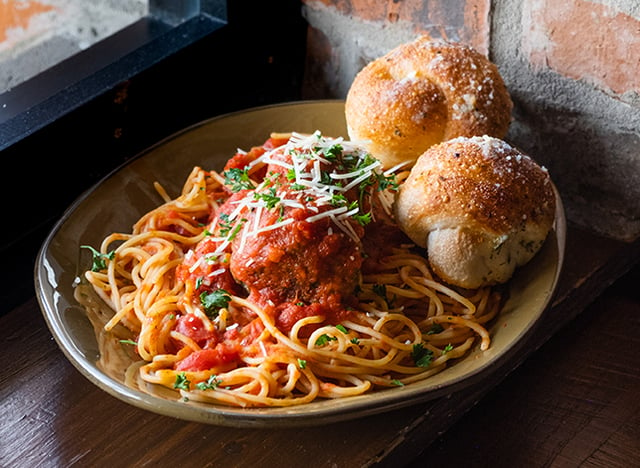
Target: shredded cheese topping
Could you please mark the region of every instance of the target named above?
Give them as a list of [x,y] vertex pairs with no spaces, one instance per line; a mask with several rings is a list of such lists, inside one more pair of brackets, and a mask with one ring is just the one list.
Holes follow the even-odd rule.
[[[235,238],[237,234],[241,234],[240,249],[244,246],[247,238],[291,224],[294,219],[280,216],[274,224],[262,225],[262,217],[266,210],[293,208],[304,209],[315,213],[304,220],[311,223],[327,218],[341,231],[359,244],[360,240],[349,219],[362,214],[362,208],[358,202],[349,202],[345,196],[346,192],[383,180],[393,180],[392,171],[382,172],[382,164],[370,155],[362,145],[339,138],[328,138],[317,131],[309,135],[293,133],[286,144],[268,151],[250,163],[245,169],[248,173],[257,166],[269,165],[282,168],[289,181],[284,187],[273,181],[269,174],[258,184],[254,184],[253,193],[235,201],[236,207],[228,216],[224,216],[224,234],[212,239],[220,243],[213,254],[221,254]],[[221,232],[220,218],[216,218],[209,228],[211,232]],[[254,217],[250,223],[241,216],[249,210]],[[282,160],[281,155],[288,156],[290,160]]]

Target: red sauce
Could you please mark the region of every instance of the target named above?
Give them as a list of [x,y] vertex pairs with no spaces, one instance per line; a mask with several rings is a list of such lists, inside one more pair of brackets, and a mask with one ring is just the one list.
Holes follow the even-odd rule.
[[[312,316],[321,316],[325,317],[325,323],[338,324],[345,320],[349,319],[350,315],[354,313],[351,309],[346,308],[342,302],[330,303],[313,303],[309,305],[303,305],[290,302],[284,302],[276,308],[276,326],[285,333],[289,332],[296,322],[304,318]],[[306,337],[315,329],[322,324],[310,325],[303,328],[300,337]]]
[[[263,155],[267,151],[284,145],[289,140],[286,138],[270,138],[261,146],[252,147],[249,152],[238,152],[231,158],[227,162],[224,167],[223,172],[232,169],[240,169],[242,170],[259,157]],[[266,168],[256,174],[252,174],[254,177],[261,178],[266,174]]]
[[163,218],[162,216],[163,223],[158,225],[156,229],[165,231],[172,232],[185,236],[191,236],[192,234],[179,224],[179,221],[185,218],[192,224],[205,224],[208,220],[208,216],[199,218],[197,217],[188,217],[172,209],[170,209],[165,212]]
[[[273,317],[275,325],[284,333],[288,333],[296,322],[305,317],[320,316],[324,318],[323,324],[338,324],[356,314],[353,309],[357,303],[356,290],[365,259],[364,248],[380,251],[385,244],[384,237],[373,237],[371,242],[360,242],[366,229],[355,221],[349,220],[354,237],[345,233],[328,217],[312,221],[306,219],[332,207],[323,204],[320,209],[311,202],[307,191],[306,199],[298,198],[300,205],[282,204],[276,209],[257,209],[248,203],[230,224],[228,219],[248,197],[255,197],[253,189],[230,194],[215,215],[217,222],[212,238],[204,239],[177,270],[177,277],[188,285],[185,300],[197,303],[201,294],[222,289],[239,296],[246,297]],[[175,330],[193,339],[203,350],[191,354],[175,367],[181,370],[199,370],[232,365],[243,347],[250,346],[263,330],[263,325],[250,310],[235,311],[229,322],[238,324],[221,335],[205,330],[201,321],[190,315],[178,318]],[[283,193],[295,200],[297,193],[285,169],[279,165],[269,165],[251,178],[266,177],[267,185],[259,190],[258,197]],[[270,149],[278,147],[288,140],[269,139],[263,147],[254,147],[247,153],[239,152],[228,161],[224,169],[243,168]],[[243,229],[269,227],[284,219],[289,223],[284,227],[243,235]],[[345,193],[350,202],[364,197],[354,191]],[[395,235],[393,228],[380,230],[380,236]],[[291,157],[276,151],[272,157],[286,160]],[[318,325],[306,327],[301,333],[306,336]],[[229,232],[236,228],[236,235],[231,239]],[[367,210],[373,206],[365,199]],[[226,243],[219,240],[226,237],[230,241]],[[210,257],[213,252],[219,253],[215,258]]]
[[216,345],[219,340],[217,333],[214,331],[205,330],[202,320],[198,317],[192,314],[188,314],[178,318],[174,329],[184,335],[196,342],[200,347],[211,347]]
[[239,358],[239,349],[237,345],[233,344],[221,343],[213,348],[209,348],[198,351],[192,353],[182,360],[176,366],[176,370],[185,371],[200,371],[215,368],[229,368],[229,364],[233,364]]
[[[176,370],[198,371],[218,367],[226,367],[237,360],[242,347],[252,344],[262,332],[265,326],[257,319],[247,317],[246,325],[232,327],[222,333],[206,329],[201,319],[191,313],[178,318],[173,329],[196,342],[202,349],[191,354],[176,364]],[[174,343],[179,346],[178,342]]]
[[[259,292],[255,296],[261,305],[269,301],[278,304],[282,302],[303,302],[304,304],[330,302],[327,297],[332,296],[347,297],[354,291],[362,258],[358,248],[353,241],[341,232],[328,234],[330,221],[325,219],[317,222],[295,221],[283,229],[273,230],[245,239],[243,248],[235,251],[231,259],[230,267],[233,277],[244,284],[251,291]],[[277,212],[262,216],[265,223],[272,223],[272,217],[278,217]],[[247,217],[249,224],[254,218],[249,213]],[[242,239],[236,239],[234,245],[240,244]]]

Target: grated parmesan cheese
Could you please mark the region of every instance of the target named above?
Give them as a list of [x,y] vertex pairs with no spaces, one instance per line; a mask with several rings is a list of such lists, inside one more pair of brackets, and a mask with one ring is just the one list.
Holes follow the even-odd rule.
[[[327,218],[345,234],[359,244],[360,240],[352,225],[352,217],[358,214],[361,209],[356,202],[349,202],[343,195],[369,180],[374,180],[380,174],[388,178],[399,166],[379,174],[381,163],[370,156],[363,145],[340,138],[327,138],[318,131],[311,134],[292,133],[286,144],[267,151],[244,168],[248,170],[265,164],[282,169],[289,179],[290,184],[277,190],[279,183],[268,176],[245,197],[234,202],[237,207],[225,218],[225,223],[233,227],[229,230],[241,235],[239,249],[243,248],[248,237],[283,227],[293,223],[294,219],[285,216],[273,224],[263,225],[266,210],[275,209],[295,208],[313,213],[304,220],[311,223]],[[220,243],[215,251],[219,254],[226,250],[232,240],[229,235],[213,238]],[[249,224],[244,224],[242,215],[248,212],[254,217]],[[388,196],[382,195],[383,205],[389,204]],[[337,158],[340,162],[339,166],[334,163]],[[283,155],[290,160],[283,160]]]

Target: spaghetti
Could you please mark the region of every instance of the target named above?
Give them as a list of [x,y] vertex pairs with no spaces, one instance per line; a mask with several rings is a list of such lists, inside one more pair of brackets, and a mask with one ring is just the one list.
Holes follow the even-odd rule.
[[396,167],[384,171],[373,157],[353,142],[325,137],[318,132],[311,135],[277,134],[248,152],[238,151],[219,172],[193,168],[179,197],[171,198],[158,186],[165,203],[141,217],[130,234],[112,233],[94,252],[94,265],[84,276],[114,313],[104,327],[107,333],[120,323],[136,336],[131,343],[142,361],[128,377],[179,391],[184,400],[248,407],[300,405],[321,398],[340,398],[415,382],[440,372],[450,361],[464,356],[479,338],[481,350],[490,347],[490,337],[485,325],[499,313],[501,294],[490,287],[471,291],[451,288],[432,275],[424,256],[418,253],[395,224],[390,213],[395,191],[407,173]]

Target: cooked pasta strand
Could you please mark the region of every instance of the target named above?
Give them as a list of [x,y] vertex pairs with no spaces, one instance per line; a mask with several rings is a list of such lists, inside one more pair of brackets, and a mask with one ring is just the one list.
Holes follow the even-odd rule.
[[[104,269],[86,272],[84,278],[114,314],[104,318],[101,336],[118,333],[124,325],[134,337],[136,350],[141,360],[126,371],[127,383],[148,392],[170,391],[183,400],[247,407],[303,405],[319,398],[343,398],[426,379],[468,354],[479,336],[481,351],[490,347],[490,335],[485,325],[500,312],[500,294],[488,288],[471,291],[457,290],[439,281],[431,272],[423,255],[418,255],[411,245],[388,245],[375,270],[359,272],[358,293],[344,311],[330,319],[324,308],[293,300],[280,304],[245,291],[232,275],[232,267],[237,260],[229,251],[236,241],[243,247],[254,241],[245,231],[249,230],[257,236],[293,228],[294,222],[264,227],[259,216],[269,215],[269,202],[282,204],[281,212],[305,208],[297,198],[282,202],[287,197],[265,169],[274,167],[298,178],[298,189],[311,193],[318,204],[311,208],[313,220],[325,218],[328,238],[338,235],[359,251],[362,228],[334,210],[326,215],[322,203],[336,203],[343,187],[356,186],[376,165],[366,158],[355,171],[325,176],[317,169],[329,161],[338,145],[343,152],[358,150],[342,139],[327,142],[314,135],[293,134],[284,146],[266,146],[235,156],[249,162],[247,172],[214,172],[195,167],[188,177],[179,196],[173,200],[159,183],[154,184],[164,203],[142,216],[129,233],[113,233],[104,239],[98,251],[106,260]],[[314,162],[284,160],[283,153],[306,145],[313,151]],[[255,198],[233,198],[230,183],[240,185],[239,190],[256,190]],[[392,195],[388,190],[381,193],[380,204],[389,214]],[[286,326],[283,321],[292,316],[297,317]],[[242,213],[256,215],[250,222]],[[250,266],[254,258],[243,259]],[[79,300],[88,296],[78,293]]]

